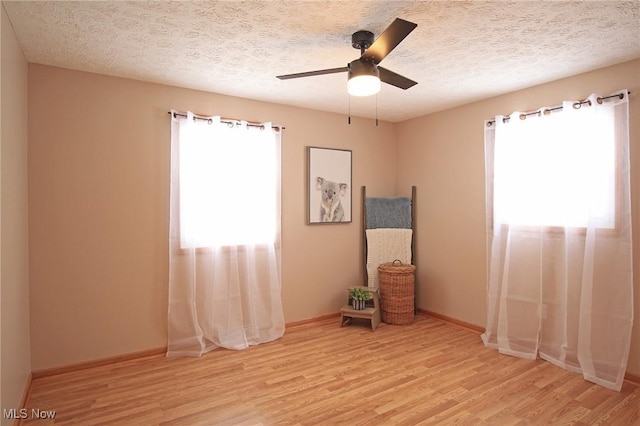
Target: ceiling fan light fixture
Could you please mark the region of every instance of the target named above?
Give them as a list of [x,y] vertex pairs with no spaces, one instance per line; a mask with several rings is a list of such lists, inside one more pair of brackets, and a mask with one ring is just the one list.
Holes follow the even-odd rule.
[[358,60],[350,62],[348,69],[348,93],[353,96],[368,96],[376,94],[380,91],[381,85],[378,69],[374,63]]

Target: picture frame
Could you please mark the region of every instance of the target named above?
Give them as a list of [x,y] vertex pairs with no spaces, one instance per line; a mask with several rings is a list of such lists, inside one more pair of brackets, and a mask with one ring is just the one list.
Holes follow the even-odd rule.
[[339,224],[352,222],[352,150],[326,148],[307,146],[307,224]]

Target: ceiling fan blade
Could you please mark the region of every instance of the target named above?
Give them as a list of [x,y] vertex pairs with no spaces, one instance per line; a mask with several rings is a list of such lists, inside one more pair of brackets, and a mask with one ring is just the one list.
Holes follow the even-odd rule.
[[380,80],[386,83],[405,90],[417,84],[418,83],[412,80],[380,66],[378,66]]
[[329,74],[344,72],[348,71],[348,67],[341,67],[339,68],[335,68],[306,72],[283,75],[276,76],[277,78],[283,80],[297,78],[315,76]]
[[361,59],[372,61],[376,64],[380,63],[403,39],[417,27],[417,24],[398,18],[396,18],[384,31],[366,51],[362,54]]

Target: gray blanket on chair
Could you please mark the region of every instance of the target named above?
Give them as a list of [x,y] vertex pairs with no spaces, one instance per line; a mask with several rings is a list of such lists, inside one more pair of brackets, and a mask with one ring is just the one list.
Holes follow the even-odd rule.
[[366,229],[390,228],[412,229],[411,216],[411,199],[406,197],[398,197],[396,198],[365,198],[365,211]]

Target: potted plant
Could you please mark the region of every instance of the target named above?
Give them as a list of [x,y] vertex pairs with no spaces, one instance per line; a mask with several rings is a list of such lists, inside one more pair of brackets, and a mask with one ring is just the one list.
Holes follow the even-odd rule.
[[362,310],[365,308],[366,302],[372,298],[371,294],[370,292],[358,287],[354,287],[349,290],[349,295],[352,301],[353,309],[358,310]]

